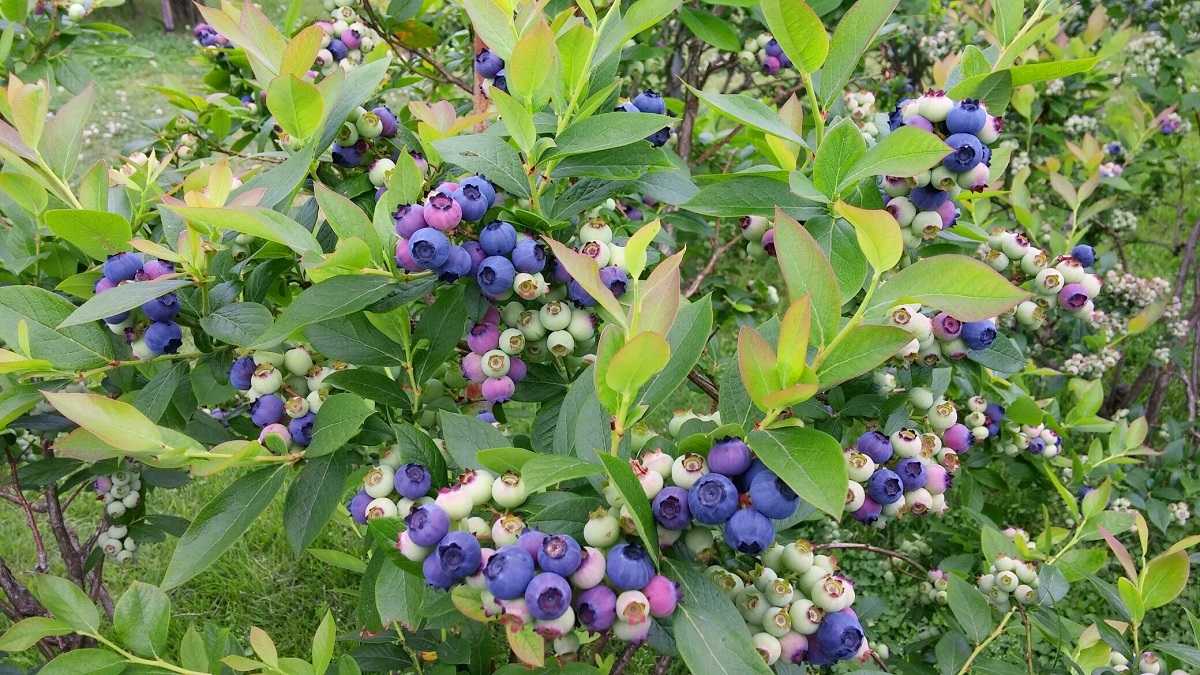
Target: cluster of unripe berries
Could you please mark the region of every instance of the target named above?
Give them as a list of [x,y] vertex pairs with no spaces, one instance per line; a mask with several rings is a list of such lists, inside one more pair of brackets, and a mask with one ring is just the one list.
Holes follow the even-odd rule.
[[317,54],[314,67],[324,75],[328,75],[336,69],[347,71],[362,63],[364,55],[374,50],[377,45],[382,44],[382,39],[374,30],[363,23],[352,6],[358,0],[325,0],[325,9],[331,12],[330,20],[316,22],[323,32],[321,47]]
[[[388,176],[395,165],[396,149],[388,142],[381,140],[393,138],[398,132],[398,122],[394,113],[385,105],[379,104],[369,109],[362,107],[356,108],[338,130],[331,151],[333,162],[338,166],[350,168],[368,165],[368,177],[381,194]],[[284,145],[293,146],[295,141],[280,131],[280,140]]]
[[329,386],[323,382],[328,376],[349,366],[335,361],[324,365],[315,364],[313,352],[303,346],[295,346],[282,353],[260,350],[240,357],[233,362],[229,372],[229,384],[244,394],[250,402],[248,411],[251,421],[260,429],[259,442],[270,445],[272,437],[282,442],[282,450],[292,445],[305,447],[311,442],[316,415],[328,394]]
[[[1109,667],[1113,672],[1122,673],[1140,673],[1140,675],[1160,675],[1163,671],[1164,667],[1163,663],[1155,652],[1145,651],[1140,654],[1136,663],[1131,664],[1129,658],[1117,651],[1112,651],[1109,657]],[[1187,671],[1176,669],[1169,675],[1188,675]]]
[[995,319],[964,322],[946,312],[924,314],[921,304],[907,304],[893,307],[886,318],[889,324],[907,331],[914,339],[897,352],[897,358],[905,362],[916,362],[928,366],[935,366],[944,359],[961,360],[971,351],[985,350],[992,345],[998,335]]
[[[179,300],[174,293],[169,293],[147,301],[140,308],[141,312],[149,322],[139,335],[136,318],[132,309],[103,319],[113,333],[124,336],[130,342],[134,356],[140,359],[146,359],[166,353],[176,353],[182,344],[182,328],[174,321],[180,310]],[[108,256],[102,267],[102,276],[94,286],[95,293],[100,294],[111,290],[122,284],[153,280],[176,272],[171,263],[156,259],[144,261],[140,253],[122,252]]]
[[765,75],[775,75],[782,69],[793,67],[792,63],[775,39],[768,34],[763,34],[758,37],[747,40],[739,57],[743,64],[750,66],[757,63]]
[[720,566],[708,567],[709,578],[731,599],[753,634],[754,645],[768,666],[778,662],[819,666],[854,659],[866,660],[869,656],[869,648],[863,628],[852,606],[857,597],[852,582],[837,571],[837,561],[830,556],[815,554],[811,542],[798,540],[785,546],[776,544],[765,551],[753,569],[737,573]]
[[989,567],[987,572],[977,578],[976,584],[979,589],[988,599],[991,604],[1001,611],[1008,611],[1013,600],[1022,605],[1033,605],[1038,603],[1038,578],[1037,563],[1033,561],[1025,561],[1001,553]]
[[[631,100],[620,104],[615,108],[615,112],[638,112],[662,115],[667,114],[666,105],[660,93],[649,88],[635,95]],[[653,147],[662,147],[670,138],[672,129],[668,126],[663,128],[647,137],[646,139]]]
[[954,402],[944,400],[936,401],[929,389],[915,388],[909,392],[909,401],[917,411],[923,413],[925,423],[929,430],[923,433],[915,428],[903,427],[888,435],[876,430],[864,432],[845,454],[849,482],[845,508],[860,522],[880,527],[903,514],[920,515],[945,513],[948,508],[945,496],[959,467],[959,455],[968,451],[973,444],[999,433],[1004,409],[977,396],[969,400],[969,411],[961,422]]
[[104,503],[106,513],[110,519],[118,519],[123,517],[129,510],[137,507],[141,500],[142,481],[139,472],[128,470],[120,470],[108,475],[100,476],[94,480],[93,487],[97,494],[97,498]]
[[1033,426],[1027,425],[1006,425],[1003,429],[1003,433],[999,447],[1002,453],[1008,456],[1016,456],[1023,451],[1032,454],[1052,458],[1058,456],[1062,449],[1062,439],[1057,433],[1043,424]]
[[991,152],[990,145],[996,141],[1003,127],[1003,119],[989,115],[981,102],[969,98],[956,102],[940,91],[930,91],[917,98],[903,100],[889,116],[889,126],[894,131],[902,126],[910,126],[935,134],[952,148],[938,167],[914,177],[884,177],[881,181],[881,188],[888,199],[886,208],[900,224],[906,245],[913,249],[923,242],[937,238],[940,232],[955,225],[959,212],[954,197],[962,190],[982,191],[989,182]]
[[1094,249],[1086,244],[1076,245],[1069,254],[1052,259],[1044,252],[1036,247],[1022,234],[1006,230],[998,230],[990,235],[987,243],[980,248],[980,254],[989,265],[1015,279],[1029,279],[1028,288],[1035,293],[1035,298],[1021,302],[1015,310],[1015,318],[1020,325],[1030,329],[1037,329],[1044,325],[1050,311],[1056,309],[1090,322],[1095,309],[1093,300],[1100,294],[1103,282],[1100,276],[1088,270],[1095,266],[1096,256]]
[[[593,526],[585,529],[585,546],[566,534],[548,534],[526,526],[521,518],[510,511],[525,502],[527,494],[521,477],[512,471],[499,476],[482,469],[465,472],[453,485],[434,490],[432,474],[420,463],[403,463],[395,452],[389,453],[365,476],[363,488],[348,504],[349,513],[360,523],[378,517],[403,517],[406,524],[395,545],[403,556],[421,564],[426,583],[445,590],[462,583],[480,590],[484,613],[498,618],[515,631],[528,624],[545,638],[556,640],[556,651],[571,651],[579,645],[572,632],[578,629],[594,632],[612,631],[617,638],[640,643],[647,637],[652,619],[671,616],[680,597],[676,584],[655,571],[653,561],[641,544],[622,541],[615,521],[602,532]],[[472,512],[487,511],[502,511],[491,523]]]
[[920,586],[921,599],[930,603],[943,604],[947,604],[948,600],[948,576],[943,570],[937,569],[931,569],[927,574],[927,580],[922,582]]

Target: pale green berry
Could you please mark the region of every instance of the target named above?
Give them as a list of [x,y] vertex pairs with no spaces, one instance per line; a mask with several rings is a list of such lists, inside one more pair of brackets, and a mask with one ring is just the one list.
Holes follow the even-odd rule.
[[594,319],[590,313],[585,310],[578,308],[571,312],[570,322],[566,327],[567,332],[578,342],[582,342],[591,339],[595,334],[595,324]]
[[771,666],[778,661],[782,652],[782,647],[778,638],[768,632],[760,632],[755,634],[752,639],[755,649],[762,658],[767,666]]
[[503,508],[514,508],[525,502],[527,494],[524,482],[520,475],[510,471],[496,478],[492,487],[492,498],[495,503]]
[[934,404],[934,395],[932,391],[923,387],[915,387],[909,391],[908,400],[916,410],[921,411],[929,410]]
[[546,334],[546,329],[541,322],[538,311],[531,310],[522,311],[516,324],[523,334],[527,341],[534,341],[541,340]]
[[551,353],[560,358],[567,356],[573,353],[575,346],[575,340],[567,330],[557,330],[549,334],[547,341],[547,346]]
[[513,328],[508,328],[501,333],[499,340],[499,348],[507,354],[512,355],[518,355],[524,350],[526,342],[525,336],[519,329]]
[[539,319],[541,323],[547,331],[556,331],[565,330],[570,323],[572,315],[572,311],[569,303],[559,301],[545,303],[539,310]]
[[579,240],[585,243],[593,241],[601,242],[607,244],[611,242],[614,234],[608,224],[598,221],[597,222],[584,224],[580,229],[579,234]]
[[481,367],[485,375],[489,377],[496,378],[503,377],[509,372],[510,366],[510,358],[508,354],[499,349],[493,349],[483,355],[481,363]]
[[521,314],[525,309],[521,302],[513,301],[504,305],[501,311],[501,317],[505,325],[512,326],[518,325]]

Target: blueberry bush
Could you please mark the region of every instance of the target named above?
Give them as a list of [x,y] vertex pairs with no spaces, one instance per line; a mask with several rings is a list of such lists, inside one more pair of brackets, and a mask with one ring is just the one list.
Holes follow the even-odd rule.
[[[86,161],[97,97],[87,59],[148,58],[104,1],[3,0],[0,147],[0,496],[11,508],[0,524],[28,541],[0,553],[0,649],[14,668],[43,672],[482,673],[1186,673],[1200,668],[1199,593],[1189,584],[1200,483],[1192,469],[1200,388],[1200,209],[1195,202],[1200,120],[1200,12],[1187,2],[1103,3],[1042,0],[930,3],[914,0],[636,0],[632,3],[373,0],[197,5],[191,83],[165,78],[145,87],[163,106],[116,160]],[[255,611],[235,579],[260,573],[235,560],[261,531],[278,533],[278,568],[316,564],[318,605],[298,620]],[[229,585],[218,608],[200,605],[190,594],[206,578]],[[248,604],[251,625],[228,621],[235,604]]]

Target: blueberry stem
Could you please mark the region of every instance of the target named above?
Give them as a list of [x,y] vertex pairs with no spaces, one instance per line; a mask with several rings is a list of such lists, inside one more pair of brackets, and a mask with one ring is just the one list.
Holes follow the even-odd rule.
[[876,270],[860,304],[855,313],[827,345],[818,353],[809,368],[815,371],[819,369],[820,365],[834,350],[862,321],[866,310],[869,305],[870,301],[878,287],[881,279],[881,271]]
[[813,117],[816,136],[816,146],[818,147],[822,144],[824,136],[824,119],[816,93],[811,74],[807,73],[802,73],[802,78],[804,82],[807,96]]
[[929,572],[926,567],[912,558],[893,550],[866,544],[856,543],[848,543],[836,542],[826,544],[814,545],[814,550],[859,550],[866,551],[883,555],[902,561],[924,572]]

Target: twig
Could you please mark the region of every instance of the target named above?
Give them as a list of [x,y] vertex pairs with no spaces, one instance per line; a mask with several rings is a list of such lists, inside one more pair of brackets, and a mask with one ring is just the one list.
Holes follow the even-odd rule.
[[[56,483],[51,482],[46,489],[45,496],[48,518],[60,550],[60,554],[68,571],[69,576],[82,588],[86,588],[85,581],[84,562],[77,543],[72,536],[66,525]],[[53,458],[53,450],[47,446],[44,451],[48,459]]]
[[715,269],[717,263],[724,254],[742,240],[739,236],[729,237],[728,241],[719,247],[714,249],[707,262],[698,275],[689,285],[683,296],[688,297],[696,293],[702,283]]
[[656,660],[655,667],[653,671],[653,675],[665,675],[671,663],[672,658],[668,655],[661,655]]
[[726,135],[712,143],[704,150],[696,161],[697,164],[702,164],[711,158],[721,148],[732,140],[745,126],[739,123],[730,130]]
[[371,26],[378,34],[382,35],[393,51],[402,56],[406,53],[417,57],[432,67],[445,81],[458,87],[469,94],[474,95],[475,91],[471,85],[446,70],[445,67],[431,57],[416,49],[411,49],[398,42],[390,32],[384,28],[382,20],[370,3],[363,3],[362,6]]
[[19,474],[19,470],[16,459],[10,449],[6,447],[5,452],[12,475],[12,481],[18,503],[25,513],[27,524],[30,529],[36,549],[36,561],[35,571],[39,573],[45,573],[49,568],[47,555],[40,528],[29,501],[24,496]]
[[633,655],[641,645],[641,643],[629,643],[615,663],[613,668],[610,672],[611,675],[621,675],[625,670],[631,660]]
[[1026,641],[1026,663],[1029,675],[1034,675],[1033,660],[1033,654],[1031,630],[1029,619],[1027,614],[1022,608],[1020,611],[1024,625]]
[[24,617],[45,615],[45,611],[32,595],[15,577],[4,559],[0,556],[0,589],[3,589],[16,613]]
[[882,671],[886,673],[890,672],[887,668],[884,662],[874,650],[872,650],[868,653],[870,653],[872,659],[878,668]]
[[719,403],[719,390],[713,381],[705,375],[694,369],[688,372],[688,379],[704,393],[715,403]]
[[866,544],[843,542],[836,542],[832,543],[820,544],[813,546],[814,550],[834,550],[838,549],[851,550],[859,550],[866,551],[882,555],[906,562],[910,565],[919,569],[924,572],[928,572],[928,568],[910,557],[896,551]]

